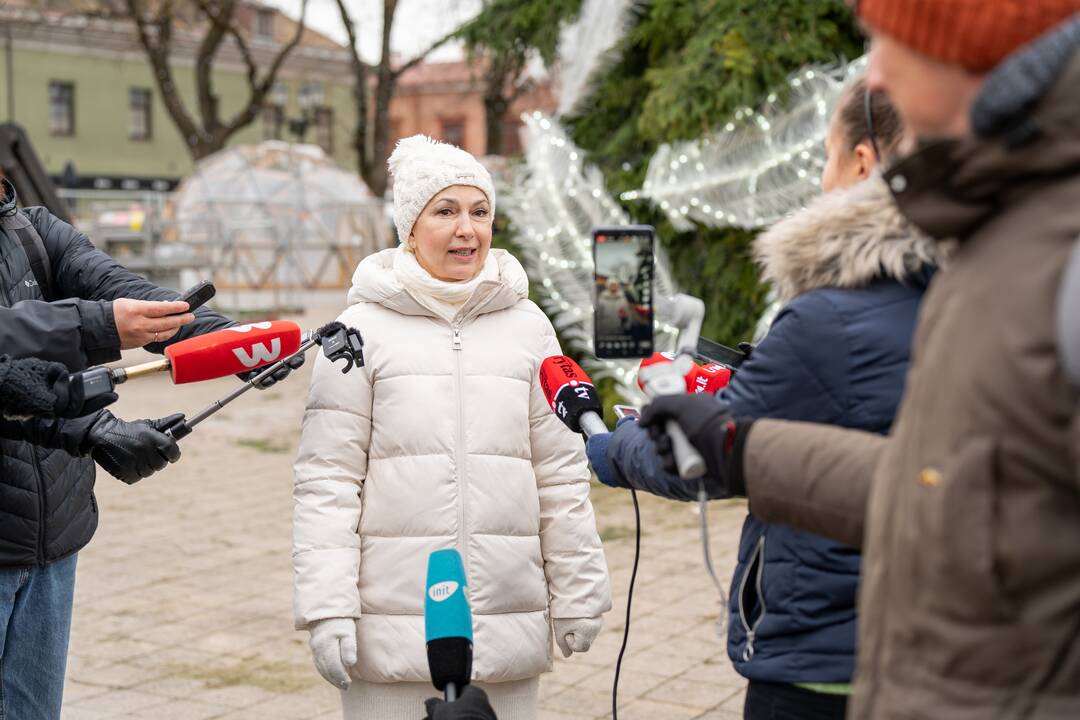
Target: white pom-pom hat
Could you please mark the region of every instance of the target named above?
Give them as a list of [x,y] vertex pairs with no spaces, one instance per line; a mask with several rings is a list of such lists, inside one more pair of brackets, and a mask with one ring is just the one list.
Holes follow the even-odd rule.
[[437,141],[427,136],[420,134],[400,140],[388,160],[388,167],[393,179],[394,219],[399,241],[406,245],[416,220],[431,198],[447,187],[461,185],[476,187],[486,194],[494,216],[496,198],[491,174],[471,154],[455,146]]

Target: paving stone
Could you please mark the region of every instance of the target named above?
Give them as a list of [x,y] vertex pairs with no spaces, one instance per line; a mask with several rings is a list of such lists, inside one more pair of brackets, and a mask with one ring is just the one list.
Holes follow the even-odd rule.
[[219,717],[223,714],[230,711],[229,707],[211,705],[200,702],[173,699],[161,704],[144,708],[125,717],[138,717],[147,720],[206,720]]
[[663,683],[646,693],[645,698],[651,700],[681,705],[696,708],[700,711],[715,708],[730,697],[731,691],[721,686],[713,684],[676,678]]

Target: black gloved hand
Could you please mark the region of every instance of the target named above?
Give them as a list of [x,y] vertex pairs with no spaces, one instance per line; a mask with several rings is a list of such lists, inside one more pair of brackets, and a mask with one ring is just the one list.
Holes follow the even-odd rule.
[[90,454],[97,463],[110,474],[128,484],[132,484],[162,469],[180,458],[181,452],[175,440],[161,431],[184,417],[181,413],[154,420],[141,420],[130,422],[120,420],[107,411],[103,411],[99,419],[91,426],[83,443],[84,452]]
[[[305,359],[304,353],[299,353],[284,360],[284,366],[279,369],[255,386],[258,389],[266,389],[283,380],[288,377],[291,372],[303,366]],[[244,382],[247,382],[265,370],[267,368],[264,367],[238,373],[236,376]]]
[[[56,399],[54,406],[55,416],[65,418],[73,418],[92,414],[115,402],[118,398],[117,394],[112,391],[98,393],[87,400],[83,373],[68,374],[66,367],[61,365],[58,372],[54,369],[52,373],[55,378],[52,384],[52,389]],[[105,368],[98,368],[100,372]]]
[[677,465],[673,452],[671,439],[664,428],[668,420],[674,420],[682,429],[690,443],[704,458],[706,465],[705,486],[711,500],[746,494],[742,473],[742,446],[751,421],[737,421],[728,403],[708,394],[679,394],[656,397],[642,409],[640,425],[647,430],[655,445],[666,472],[677,475]]
[[427,713],[424,720],[498,720],[485,693],[475,686],[469,685],[464,688],[460,698],[450,703],[438,698],[430,698],[424,702]]

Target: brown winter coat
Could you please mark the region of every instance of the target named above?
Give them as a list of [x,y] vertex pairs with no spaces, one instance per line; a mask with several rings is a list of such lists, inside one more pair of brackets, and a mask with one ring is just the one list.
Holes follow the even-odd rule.
[[[1080,399],[1064,375],[1055,335],[1055,304],[1065,262],[1080,233],[1080,55],[1057,44],[1056,75],[1031,107],[1015,97],[1039,85],[1035,76],[1054,64],[1045,57],[1010,67],[1012,83],[991,77],[973,113],[976,127],[1006,127],[964,140],[929,144],[886,174],[903,214],[935,238],[957,237],[961,244],[948,270],[937,275],[923,301],[905,397],[890,437],[814,425],[761,420],[751,428],[744,465],[752,514],[766,521],[785,523],[863,548],[856,685],[849,717],[859,720],[911,719],[1080,718]],[[1080,25],[1068,44],[1080,45]]]

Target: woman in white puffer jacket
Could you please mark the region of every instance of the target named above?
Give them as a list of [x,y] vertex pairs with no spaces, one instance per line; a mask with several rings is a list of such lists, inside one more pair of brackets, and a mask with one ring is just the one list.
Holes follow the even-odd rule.
[[357,268],[342,321],[364,335],[366,367],[342,375],[323,356],[316,360],[295,470],[294,555],[296,626],[310,631],[315,664],[326,679],[342,688],[345,720],[413,720],[423,714],[423,698],[433,695],[425,655],[423,606],[427,558],[432,550],[455,546],[463,557],[474,624],[474,681],[486,689],[501,720],[535,718],[539,675],[551,668],[551,631],[564,654],[586,651],[599,631],[602,614],[611,608],[607,571],[589,498],[589,476],[582,442],[553,415],[537,382],[540,362],[561,352],[549,320],[527,297],[527,276],[509,252],[490,249],[495,196],[489,173],[467,152],[418,135],[401,141],[388,162],[394,178],[395,222],[402,246],[367,257]]

